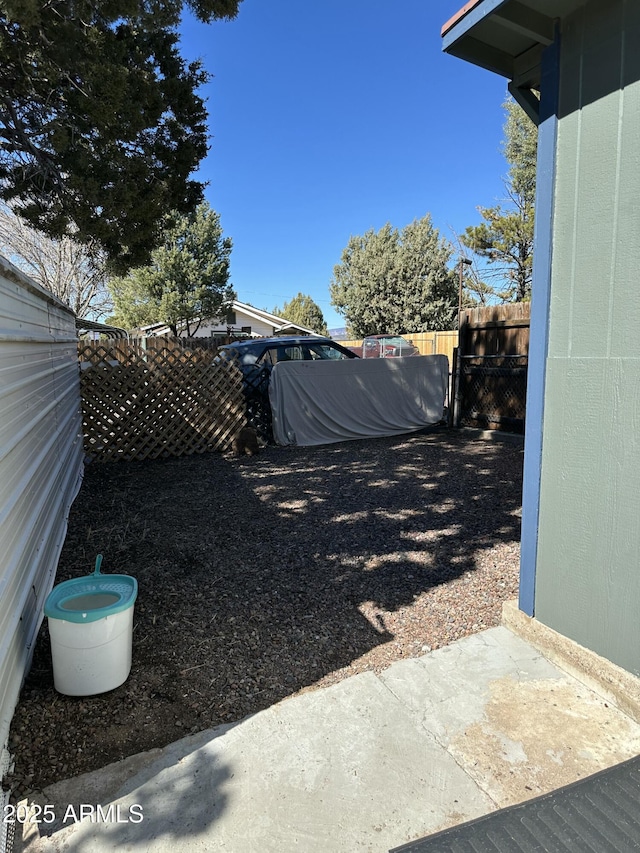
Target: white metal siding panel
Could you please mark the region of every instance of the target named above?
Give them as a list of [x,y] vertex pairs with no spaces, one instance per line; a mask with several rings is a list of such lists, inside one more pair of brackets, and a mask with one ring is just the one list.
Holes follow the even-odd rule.
[[82,471],[82,442],[75,320],[71,310],[0,258],[0,747],[5,743],[20,687],[31,658],[33,643],[43,617],[44,602],[53,585],[57,563],[65,535],[69,508],[80,486]]

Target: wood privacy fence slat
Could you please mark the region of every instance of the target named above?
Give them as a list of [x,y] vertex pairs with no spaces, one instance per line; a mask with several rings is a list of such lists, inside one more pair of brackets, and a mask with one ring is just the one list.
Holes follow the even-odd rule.
[[138,345],[119,341],[115,345],[83,342],[78,345],[85,453],[93,459],[100,461],[143,459],[186,455],[230,448],[234,437],[246,421],[245,403],[242,388],[242,374],[235,362],[216,358],[216,350],[186,350],[168,343],[160,349],[145,349]]
[[[421,355],[426,355],[443,354],[448,357],[450,369],[453,359],[453,350],[458,344],[458,332],[457,331],[429,332],[405,332],[401,333],[402,337],[412,342],[419,350]],[[362,345],[362,339],[341,341],[340,344],[347,347],[358,347]]]
[[458,343],[458,333],[456,329],[455,331],[406,333],[401,335],[409,340],[420,350],[421,355],[428,355],[443,354],[448,357],[450,368],[452,363],[454,349]]
[[510,303],[503,305],[469,309],[464,309],[461,315],[460,348],[462,355],[528,355],[529,344],[530,303]]

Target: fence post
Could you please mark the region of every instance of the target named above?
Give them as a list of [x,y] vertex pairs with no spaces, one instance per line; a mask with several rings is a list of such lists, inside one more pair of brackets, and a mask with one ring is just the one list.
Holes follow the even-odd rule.
[[455,347],[453,351],[452,383],[453,387],[453,404],[450,417],[450,425],[454,428],[458,428],[460,421],[461,395],[461,384],[460,380],[461,370],[461,364],[460,347]]

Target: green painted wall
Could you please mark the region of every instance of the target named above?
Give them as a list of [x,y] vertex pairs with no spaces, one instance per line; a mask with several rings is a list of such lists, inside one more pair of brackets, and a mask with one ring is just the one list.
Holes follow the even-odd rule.
[[549,340],[546,380],[535,608],[535,618],[635,674],[640,674],[640,49],[640,3],[620,0],[595,0],[563,22],[555,197]]

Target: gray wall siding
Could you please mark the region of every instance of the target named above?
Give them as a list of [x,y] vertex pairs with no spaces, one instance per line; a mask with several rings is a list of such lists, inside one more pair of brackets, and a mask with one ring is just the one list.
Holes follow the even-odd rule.
[[563,25],[556,172],[552,276],[536,583],[535,614],[539,620],[634,673],[640,674],[640,557],[637,547],[640,525],[640,163],[640,3],[601,1],[589,3]]
[[58,559],[66,531],[68,510],[80,486],[83,460],[75,318],[69,309],[0,258],[0,748],[4,745],[24,674],[30,662],[33,643],[43,617],[42,608],[53,583]]

